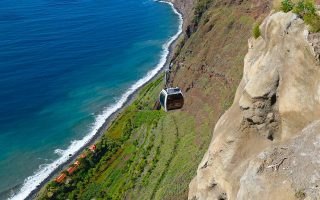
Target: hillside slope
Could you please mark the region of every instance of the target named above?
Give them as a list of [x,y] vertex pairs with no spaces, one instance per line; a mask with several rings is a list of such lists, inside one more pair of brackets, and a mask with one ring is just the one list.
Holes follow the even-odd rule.
[[316,199],[320,196],[319,161],[319,145],[320,131],[319,127],[320,109],[320,75],[319,54],[317,50],[319,46],[320,34],[313,34],[309,33],[305,24],[296,14],[279,12],[267,17],[260,26],[261,36],[256,39],[251,38],[248,43],[249,50],[244,60],[244,74],[231,107],[220,119],[216,125],[213,133],[214,137],[207,152],[198,168],[197,174],[190,185],[189,199],[237,199],[241,200],[252,199]]
[[153,106],[163,85],[161,77],[144,87],[133,103],[118,116],[96,145],[97,149],[95,153],[82,160],[80,169],[70,176],[64,183],[58,184],[52,182],[36,196],[40,199],[146,199],[187,199],[190,182],[195,175],[199,163],[210,143],[214,126],[218,119],[231,106],[237,86],[241,80],[242,74],[243,59],[247,51],[246,43],[251,34],[251,29],[256,20],[264,17],[269,11],[269,2],[254,0],[239,0],[198,0],[172,0],[178,8],[184,15],[185,22],[183,35],[179,38],[172,61],[173,65],[171,79],[172,85],[181,87],[185,95],[186,102],[182,110],[166,113],[162,111],[152,110]]

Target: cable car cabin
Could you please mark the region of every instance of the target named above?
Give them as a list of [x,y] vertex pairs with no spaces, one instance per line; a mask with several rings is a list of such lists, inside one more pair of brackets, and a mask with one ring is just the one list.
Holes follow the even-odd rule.
[[180,88],[176,87],[177,88],[171,88],[163,89],[160,93],[160,95],[159,100],[161,105],[164,109],[166,111],[178,109],[181,109],[183,106],[184,102],[184,98]]

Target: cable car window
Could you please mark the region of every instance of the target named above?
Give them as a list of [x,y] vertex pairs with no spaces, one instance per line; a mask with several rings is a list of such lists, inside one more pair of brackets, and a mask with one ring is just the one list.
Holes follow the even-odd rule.
[[174,94],[168,95],[168,101],[172,101],[179,100],[183,99],[183,98],[182,94],[178,93],[179,94]]
[[165,95],[162,91],[160,94],[160,103],[163,107],[164,105],[165,99]]

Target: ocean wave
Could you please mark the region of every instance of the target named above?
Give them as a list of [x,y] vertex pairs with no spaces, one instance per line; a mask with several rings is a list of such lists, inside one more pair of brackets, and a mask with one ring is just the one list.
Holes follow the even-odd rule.
[[64,153],[64,150],[60,149],[56,149],[55,151],[54,149],[54,153],[60,155],[61,157]]
[[97,134],[99,129],[103,126],[105,122],[112,114],[116,112],[123,107],[131,95],[146,83],[159,73],[160,70],[164,67],[168,57],[169,53],[169,48],[171,44],[175,41],[182,32],[182,28],[183,20],[182,15],[175,9],[173,4],[169,2],[161,1],[156,1],[162,3],[166,3],[170,5],[174,12],[179,18],[179,27],[178,32],[167,41],[162,47],[162,54],[159,62],[153,70],[149,71],[146,75],[131,86],[121,97],[116,103],[108,107],[100,114],[96,118],[91,130],[88,135],[83,138],[79,140],[72,141],[69,147],[65,150],[58,149],[54,152],[62,156],[50,164],[45,164],[41,165],[37,171],[30,177],[26,178],[19,192],[8,199],[14,200],[18,200],[27,198],[31,193],[33,191],[44,181],[61,165],[67,162],[70,158],[70,154],[72,155],[80,150],[84,146],[91,141],[92,138]]

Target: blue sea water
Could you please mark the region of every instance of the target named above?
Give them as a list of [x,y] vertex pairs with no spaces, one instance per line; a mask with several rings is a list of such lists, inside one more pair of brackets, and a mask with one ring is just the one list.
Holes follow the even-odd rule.
[[[163,55],[163,46],[179,30],[179,17],[168,4],[145,0],[1,0],[0,5],[0,179],[0,200],[19,193],[27,194],[30,190],[30,176],[37,176],[42,179],[45,174],[39,174],[41,170],[61,157],[65,149],[73,150],[70,146],[72,141],[79,141],[90,133],[97,124],[97,120],[102,120],[109,113],[102,113],[120,100],[125,100],[121,96],[129,90],[133,91],[132,85],[143,78],[149,72],[156,67]],[[20,190],[24,184],[24,191]]]

